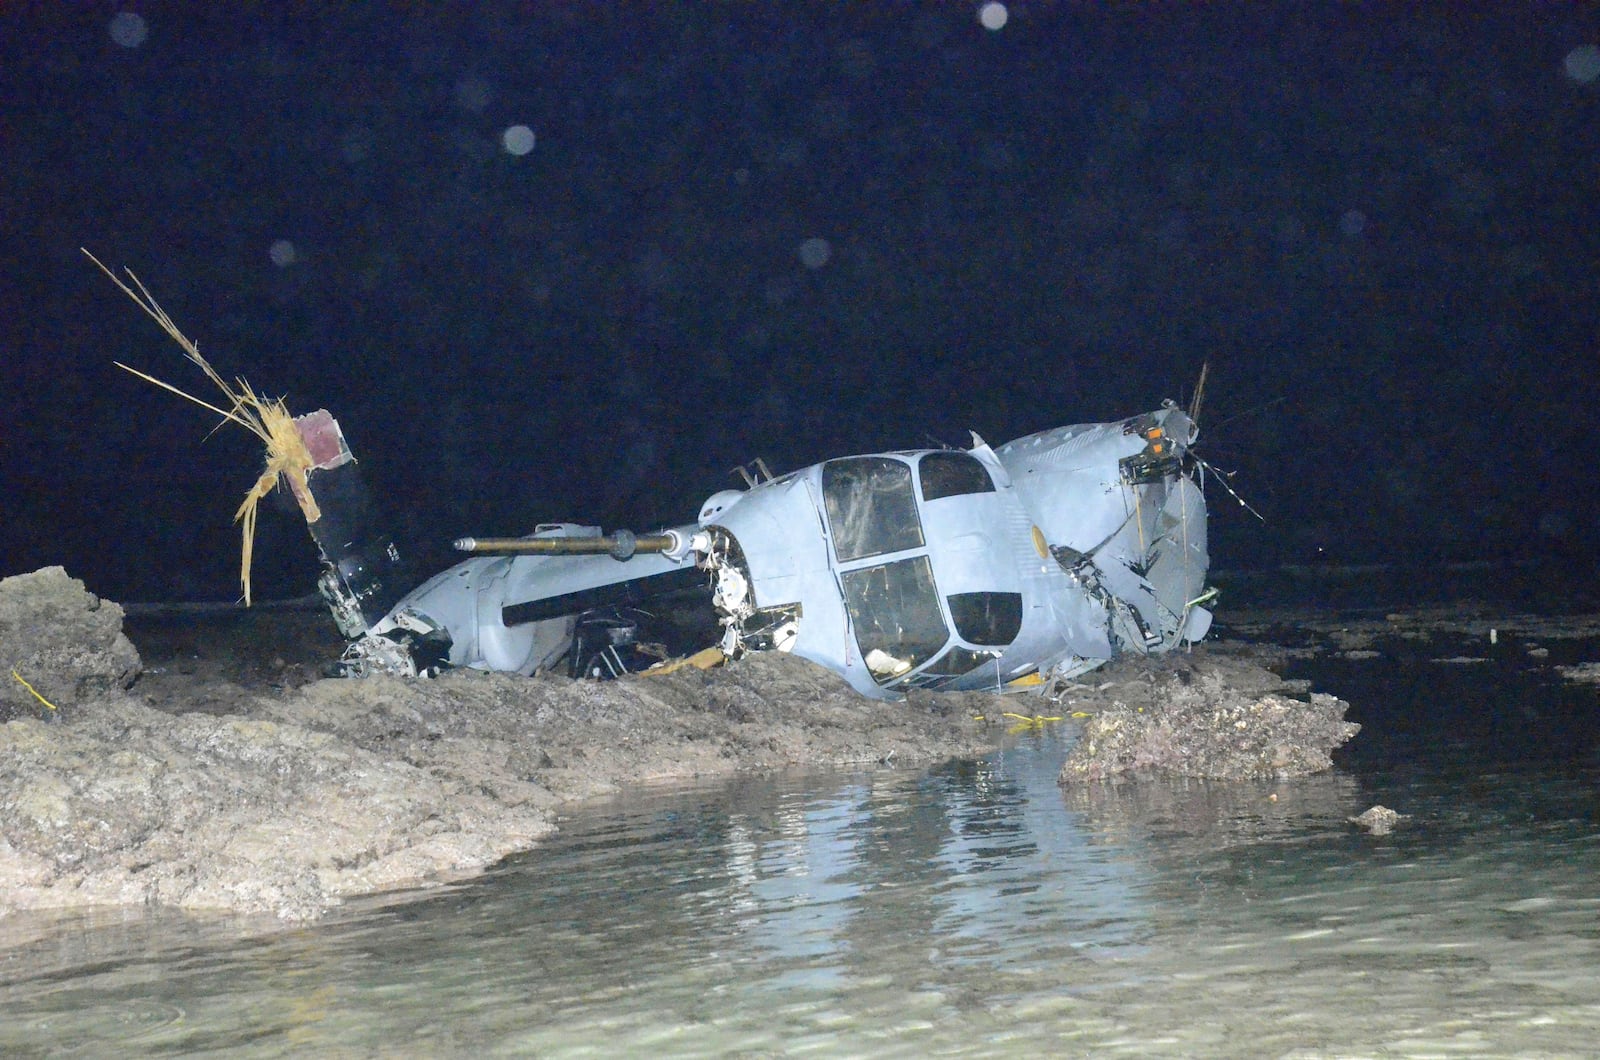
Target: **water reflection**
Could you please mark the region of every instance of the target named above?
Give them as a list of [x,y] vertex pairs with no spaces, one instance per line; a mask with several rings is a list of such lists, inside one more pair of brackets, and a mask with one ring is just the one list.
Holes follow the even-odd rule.
[[[1600,999],[1589,973],[1600,941],[1592,881],[1599,864],[1593,773],[1499,775],[1493,791],[1468,786],[1473,767],[1237,786],[1171,779],[1058,789],[1061,737],[1030,738],[1000,756],[923,773],[886,769],[845,775],[743,780],[732,785],[621,800],[569,820],[561,838],[478,881],[403,903],[366,902],[317,927],[265,935],[156,912],[133,920],[11,918],[0,996],[0,1052],[196,1052],[387,1055],[789,1052],[994,1055],[1029,1050],[1139,1054],[1329,1051],[1572,1051],[1589,1039]],[[1413,826],[1386,838],[1367,837],[1344,822],[1377,797],[1417,814]],[[1477,1013],[1457,1027],[1452,1010]]]

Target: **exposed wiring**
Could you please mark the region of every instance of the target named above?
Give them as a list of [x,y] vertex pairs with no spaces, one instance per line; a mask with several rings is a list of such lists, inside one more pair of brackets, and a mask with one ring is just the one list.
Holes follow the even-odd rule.
[[1236,492],[1227,481],[1229,474],[1222,472],[1198,457],[1194,457],[1197,464],[1205,471],[1215,475],[1222,486],[1239,504],[1262,522],[1266,523],[1265,518]]

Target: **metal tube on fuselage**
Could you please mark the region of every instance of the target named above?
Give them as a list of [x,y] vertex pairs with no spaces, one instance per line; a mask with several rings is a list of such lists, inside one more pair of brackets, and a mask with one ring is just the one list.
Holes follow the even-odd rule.
[[678,548],[681,543],[676,535],[669,533],[637,536],[627,531],[616,531],[611,535],[600,537],[463,538],[454,541],[455,550],[483,554],[583,555],[612,555],[620,560],[639,553],[666,553]]

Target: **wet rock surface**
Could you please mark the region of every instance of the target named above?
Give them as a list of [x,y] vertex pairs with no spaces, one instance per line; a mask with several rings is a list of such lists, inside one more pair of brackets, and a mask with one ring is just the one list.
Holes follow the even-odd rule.
[[1362,813],[1348,818],[1348,822],[1365,830],[1370,834],[1377,836],[1390,834],[1399,822],[1408,819],[1409,815],[1401,814],[1383,805],[1374,805]]
[[1353,729],[1335,718],[1337,701],[1279,679],[1238,648],[1113,663],[1049,699],[922,693],[899,705],[865,700],[835,675],[806,661],[777,653],[752,656],[722,668],[599,682],[461,671],[433,680],[343,680],[321,676],[342,645],[325,613],[290,609],[200,614],[136,614],[122,635],[120,610],[55,569],[22,579],[0,610],[26,636],[7,643],[65,705],[50,711],[31,696],[9,699],[13,719],[0,726],[0,910],[143,904],[311,919],[347,897],[401,889],[473,874],[551,833],[559,805],[644,784],[790,767],[912,767],[990,752],[1016,727],[1006,714],[1060,715],[1087,735],[1075,776],[1109,776],[1126,768],[1212,776],[1278,775],[1327,767],[1327,752]]

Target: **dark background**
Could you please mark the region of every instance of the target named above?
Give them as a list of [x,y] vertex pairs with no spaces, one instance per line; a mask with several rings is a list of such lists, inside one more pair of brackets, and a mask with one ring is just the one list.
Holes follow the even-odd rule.
[[[303,412],[326,406],[340,419],[370,482],[430,564],[451,536],[514,534],[557,518],[645,529],[689,519],[736,465],[761,455],[777,471],[852,452],[966,442],[969,427],[993,443],[1063,423],[1117,418],[1189,396],[1209,360],[1200,451],[1267,520],[1262,524],[1210,487],[1214,565],[1238,570],[1309,561],[1414,563],[1555,557],[1558,570],[1595,570],[1596,191],[1600,170],[1600,20],[1593,4],[1057,3],[1010,3],[1003,29],[984,29],[975,3],[4,4],[0,24],[0,575],[60,562],[97,592],[125,600],[229,599],[237,595],[237,535],[229,519],[262,464],[254,438],[112,366],[121,359],[209,399],[209,383],[78,251],[133,268],[214,365]],[[256,548],[257,598],[306,593],[318,567],[298,511],[264,504]],[[501,135],[516,124],[537,134],[527,155],[508,153]]]

